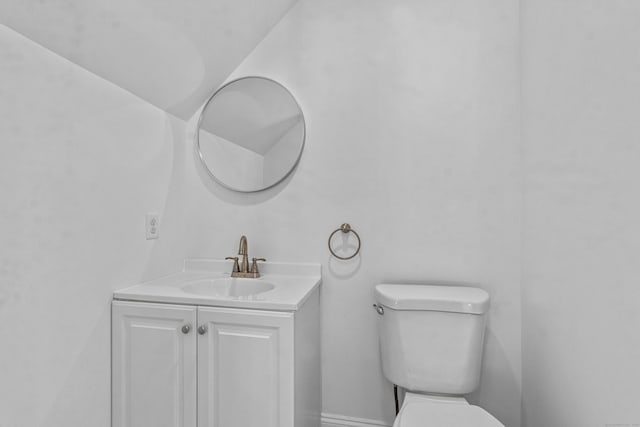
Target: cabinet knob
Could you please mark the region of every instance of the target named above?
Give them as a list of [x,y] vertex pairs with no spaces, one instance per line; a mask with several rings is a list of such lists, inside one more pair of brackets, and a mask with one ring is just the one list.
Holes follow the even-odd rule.
[[198,327],[198,332],[201,336],[202,335],[206,334],[207,330],[207,327],[204,325],[202,325]]
[[191,326],[189,325],[183,325],[181,329],[182,333],[187,334],[190,332],[191,328]]

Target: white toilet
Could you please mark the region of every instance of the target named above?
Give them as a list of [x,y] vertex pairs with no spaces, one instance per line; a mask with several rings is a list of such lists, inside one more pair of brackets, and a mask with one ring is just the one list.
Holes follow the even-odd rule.
[[394,284],[380,284],[375,287],[376,308],[378,312],[378,327],[383,373],[388,380],[407,391],[404,400],[393,427],[505,427],[497,419],[480,407],[469,404],[462,396],[473,391],[479,383],[486,315],[489,305],[489,296],[484,290],[470,287]]

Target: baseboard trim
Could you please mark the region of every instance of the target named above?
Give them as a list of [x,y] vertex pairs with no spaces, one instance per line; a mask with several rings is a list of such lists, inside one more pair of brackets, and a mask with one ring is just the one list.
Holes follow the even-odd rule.
[[321,418],[321,423],[322,427],[391,427],[390,425],[380,421],[334,414],[322,413]]

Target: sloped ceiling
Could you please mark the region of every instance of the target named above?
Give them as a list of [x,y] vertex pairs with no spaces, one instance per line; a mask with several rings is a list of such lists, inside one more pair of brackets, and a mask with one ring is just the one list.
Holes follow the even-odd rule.
[[191,117],[207,98],[244,59],[297,0],[0,0],[0,22],[62,56],[148,101],[158,107],[184,119]]

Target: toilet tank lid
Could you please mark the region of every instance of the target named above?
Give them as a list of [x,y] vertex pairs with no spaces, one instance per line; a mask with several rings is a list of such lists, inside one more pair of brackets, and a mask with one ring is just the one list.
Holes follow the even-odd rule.
[[375,286],[375,296],[378,303],[391,309],[398,310],[414,310],[437,311],[476,314],[483,314],[489,309],[489,293],[479,288],[460,286],[417,284],[380,284]]

